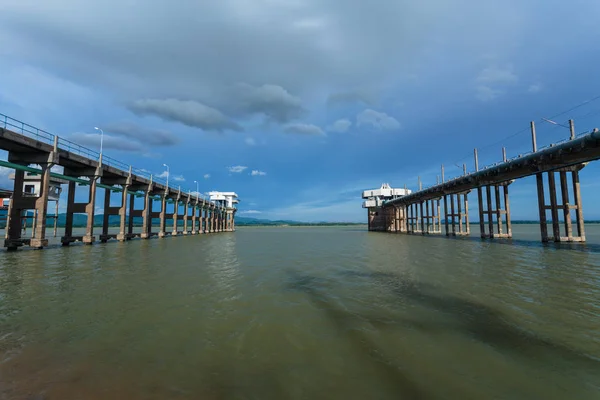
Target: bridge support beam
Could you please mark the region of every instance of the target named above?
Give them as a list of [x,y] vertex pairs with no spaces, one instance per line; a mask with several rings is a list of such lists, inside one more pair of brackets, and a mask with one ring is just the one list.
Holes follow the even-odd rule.
[[[80,239],[85,244],[93,244],[95,240],[95,236],[93,235],[95,208],[96,189],[97,181],[102,175],[102,167],[101,164],[95,170],[94,175],[89,176],[88,193],[88,202],[75,203],[76,182],[70,180],[68,187],[68,193],[66,217],[65,229],[65,233],[61,240],[62,246],[67,246],[71,243]],[[87,216],[86,231],[84,236],[73,236],[73,218],[75,213],[85,213]],[[74,177],[83,176],[75,171],[65,171],[65,175],[69,175]]]
[[[477,188],[478,195],[480,227],[480,234],[481,238],[512,238],[512,230],[510,210],[509,193],[508,187],[514,181],[508,181],[495,185],[490,185]],[[485,203],[484,201],[483,191],[485,187]],[[487,231],[485,220],[487,216]],[[506,225],[506,231],[503,230]]]
[[[470,190],[467,191],[444,196],[445,230],[446,236],[466,236],[470,235],[470,226],[468,208],[468,194]],[[450,209],[447,208],[448,199],[450,202]],[[451,232],[449,228],[449,223],[451,227]],[[448,221],[450,218],[450,224]]]
[[158,237],[163,239],[166,235],[166,214],[167,198],[169,190],[167,189],[163,195],[161,197],[161,210],[159,214],[159,228]]
[[21,236],[22,225],[21,218],[23,211],[27,209],[24,204],[23,187],[25,173],[21,170],[15,170],[14,185],[14,191],[9,205],[4,246],[10,251],[14,250],[23,245],[23,240]]
[[[121,200],[121,204],[119,208],[119,215],[120,219],[119,232],[117,236],[117,240],[122,242],[128,239],[126,230],[127,228],[127,203],[128,193],[127,191],[130,185],[129,179],[128,182],[122,185]],[[129,200],[132,201],[132,199]]]
[[179,190],[175,199],[174,200],[174,211],[172,216],[173,222],[173,227],[172,236],[177,236],[179,232],[178,229],[179,211],[181,195],[181,191]]
[[[541,238],[542,242],[586,242],[579,177],[579,171],[587,165],[585,163],[574,166],[560,169],[553,171],[546,172],[548,185],[548,196],[551,204],[546,204],[546,199],[544,185],[543,172],[536,175],[540,221]],[[574,199],[574,204],[570,204],[569,193],[568,173],[571,174],[572,191]],[[561,194],[559,203],[556,187],[556,173],[559,173]],[[575,215],[577,230],[577,235],[574,234],[573,229],[571,209],[575,211]],[[552,236],[548,232],[548,226],[547,211],[550,211],[552,226]],[[561,237],[561,221],[564,228],[565,235]],[[559,210],[562,210],[562,222],[560,219],[560,215]]]
[[190,217],[189,213],[190,201],[190,196],[189,193],[184,206],[185,207],[184,212],[184,217],[183,215],[184,222],[183,231],[183,235],[188,235],[189,233],[188,228],[188,224]]

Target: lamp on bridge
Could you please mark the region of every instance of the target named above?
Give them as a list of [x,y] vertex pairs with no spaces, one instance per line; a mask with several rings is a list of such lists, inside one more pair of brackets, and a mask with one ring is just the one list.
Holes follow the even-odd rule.
[[100,131],[101,135],[100,146],[100,157],[102,156],[103,148],[103,130],[98,127],[96,127],[93,129]]
[[163,164],[167,169],[166,183],[166,187],[168,190],[168,185],[170,172],[169,172],[170,170],[168,165],[167,164]]

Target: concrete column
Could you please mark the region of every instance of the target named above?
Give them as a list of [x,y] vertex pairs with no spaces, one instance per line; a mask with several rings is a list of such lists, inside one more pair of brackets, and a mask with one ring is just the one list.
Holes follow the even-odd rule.
[[490,238],[494,238],[494,225],[492,207],[492,203],[491,190],[490,185],[487,185],[486,188],[487,210],[488,226]]
[[161,204],[161,211],[159,217],[160,222],[158,236],[160,238],[162,238],[166,236],[166,210],[168,190],[162,195]]
[[561,194],[563,206],[563,214],[565,226],[565,232],[568,241],[572,240],[573,236],[571,216],[570,211],[569,196],[567,180],[567,173],[564,171],[560,171]]
[[35,203],[35,214],[36,216],[35,225],[33,229],[33,237],[30,241],[30,246],[36,248],[42,248],[48,246],[48,241],[46,238],[46,230],[47,212],[50,176],[50,169],[54,164],[49,163],[41,165],[42,171],[40,190],[40,194]]
[[103,217],[102,232],[100,237],[100,241],[104,243],[108,241],[109,220],[110,214],[110,203],[111,189],[104,189],[104,208]]
[[511,215],[510,210],[509,191],[508,189],[509,183],[505,183],[507,184],[503,185],[504,191],[504,199],[506,215],[507,235],[510,238],[512,238],[512,234]]
[[15,250],[22,245],[21,230],[21,218],[22,212],[21,203],[23,196],[24,170],[15,170],[15,176],[13,188],[13,194],[10,201],[7,217],[7,221],[4,246],[9,250]]
[[152,210],[153,200],[149,197],[151,197],[152,184],[151,182],[144,196],[144,207],[142,213],[142,231],[140,237],[143,239],[147,239],[151,237],[152,225]]
[[235,231],[235,214],[236,212],[235,208],[232,212],[232,231]]
[[424,225],[425,221],[423,209],[424,207],[423,201],[421,201],[420,204],[420,213],[421,221],[420,219],[421,225],[420,223],[421,230],[421,234],[425,234],[425,227]]
[[497,227],[498,233],[501,237],[503,234],[503,221],[501,209],[500,190],[498,185],[495,185],[494,188],[495,193],[496,211]]
[[190,198],[189,193],[187,199],[185,203],[184,220],[184,224],[183,233],[184,235],[188,235],[188,224],[189,208]]
[[452,235],[455,236],[456,236],[456,223],[455,206],[454,195],[450,193],[451,210],[452,222],[451,220],[452,226]]
[[540,221],[541,238],[542,242],[547,242],[549,241],[547,228],[546,211],[544,191],[543,180],[543,173],[537,173],[536,176],[537,187],[538,199],[538,205]]
[[448,206],[447,195],[444,195],[444,216],[445,232],[446,236],[449,236],[449,231],[448,212]]
[[581,194],[579,176],[579,170],[577,169],[572,172],[572,181],[573,185],[574,199],[576,207],[576,214],[578,233],[581,243],[586,241],[585,235],[584,220],[583,216]]
[[61,240],[63,246],[69,245],[72,240],[73,222],[73,217],[75,205],[75,200],[76,182],[72,181],[69,181],[68,186],[67,204],[66,211],[65,229],[63,238]]
[[93,234],[95,207],[96,190],[97,180],[100,176],[96,176],[90,177],[89,192],[89,198],[88,202],[85,207],[85,211],[87,215],[87,220],[86,233],[83,237],[82,240],[84,244],[91,244],[95,241],[95,237]]
[[465,213],[464,211],[465,225],[466,229],[465,232],[461,232],[466,235],[470,235],[470,224],[469,215],[468,196],[469,190],[463,194],[464,203],[464,207]]
[[179,210],[181,194],[180,189],[175,200],[174,204],[173,223],[173,227],[172,236],[177,236],[178,234],[178,228]]
[[195,201],[193,202],[192,213],[192,231],[191,231],[193,235],[197,234],[197,219],[198,205],[197,201]]
[[463,218],[462,207],[463,195],[459,193],[459,194],[456,195],[457,208],[458,226],[458,233],[461,234],[463,233]]
[[481,238],[486,238],[485,226],[484,213],[483,197],[482,188],[478,186],[477,190],[479,209],[479,216],[480,234]]
[[135,196],[132,192],[129,197],[129,209],[128,226],[127,239],[130,240],[133,236],[134,219],[135,215],[134,210],[135,212]]
[[128,191],[129,185],[127,184],[122,185],[121,200],[121,204],[119,210],[120,224],[120,228],[119,233],[117,236],[117,241],[125,241],[127,238],[126,230],[127,222],[127,202],[128,194],[127,189]]
[[558,210],[557,205],[557,197],[555,181],[555,175],[553,171],[549,171],[547,175],[548,175],[549,192],[550,199],[552,220],[553,234],[553,240],[556,242],[560,242],[560,226]]
[[441,235],[442,231],[442,227],[441,214],[441,203],[440,205],[441,200],[439,199],[437,199],[437,206],[438,224],[438,231]]

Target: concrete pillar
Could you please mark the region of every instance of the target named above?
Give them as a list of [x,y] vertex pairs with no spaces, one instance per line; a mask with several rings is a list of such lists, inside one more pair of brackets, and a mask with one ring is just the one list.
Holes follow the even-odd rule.
[[506,214],[507,236],[508,238],[512,238],[512,233],[511,214],[510,209],[509,192],[508,188],[510,183],[503,184],[504,196],[505,210]]
[[181,191],[179,190],[176,198],[174,203],[173,222],[173,227],[172,236],[177,236],[178,234],[178,226],[179,212],[179,208],[180,204],[179,204],[181,196]]
[[186,235],[188,235],[188,224],[189,210],[190,196],[189,193],[185,203],[184,220],[183,234]]
[[75,198],[76,182],[72,181],[69,181],[68,186],[67,204],[66,211],[65,226],[64,235],[61,240],[63,245],[69,245],[72,240],[73,222],[73,217],[75,205]]
[[131,193],[129,197],[129,208],[128,225],[127,240],[131,239],[133,236],[134,219],[135,215],[135,194]]
[[450,196],[451,207],[452,235],[455,236],[456,236],[456,222],[455,205],[454,196],[452,193]]
[[121,200],[121,204],[119,209],[120,225],[119,234],[118,232],[117,239],[119,241],[125,241],[127,238],[126,230],[127,228],[127,207],[128,189],[131,185],[126,183],[126,184],[122,185]]
[[24,175],[24,171],[20,170],[15,170],[15,176],[13,190],[13,194],[10,201],[7,217],[7,221],[5,237],[5,247],[9,250],[14,250],[23,245],[21,235],[21,223],[23,191]]
[[444,195],[444,216],[445,232],[446,236],[449,236],[450,232],[449,234],[448,210],[448,206],[447,195]]
[[191,231],[193,235],[197,234],[197,219],[198,207],[198,203],[196,199],[193,203],[192,212],[192,231]]
[[553,171],[547,173],[548,177],[549,191],[550,200],[553,234],[553,240],[556,242],[560,242],[560,226],[558,210],[557,205],[557,197],[555,181],[555,175]]
[[537,187],[538,199],[538,204],[540,223],[541,238],[542,242],[547,242],[549,241],[547,228],[546,211],[544,190],[543,181],[543,173],[537,173],[536,176]]
[[104,206],[103,217],[102,232],[100,236],[100,240],[104,243],[108,241],[109,220],[110,214],[111,216],[110,209],[110,202],[111,190],[104,188]]
[[491,190],[490,185],[487,185],[486,188],[487,210],[488,227],[490,235],[490,237],[494,237],[494,225],[492,207],[492,203]]
[[86,232],[82,240],[84,244],[91,244],[95,241],[95,237],[93,234],[94,222],[95,208],[96,188],[98,176],[93,176],[95,177],[90,177],[89,194],[89,198],[88,202],[85,207],[85,212],[87,216]]
[[567,171],[560,171],[561,195],[563,206],[563,214],[565,226],[565,235],[568,240],[572,240],[573,236],[572,224],[571,217],[569,200],[569,196],[567,180]]
[[496,218],[498,234],[503,237],[503,221],[501,209],[500,190],[498,185],[495,185],[494,188],[495,194],[496,214]]
[[478,187],[477,190],[478,199],[479,211],[479,216],[480,234],[481,238],[486,238],[485,228],[484,211],[483,196],[481,187]]
[[152,211],[153,199],[151,199],[152,184],[151,182],[144,195],[144,207],[142,213],[142,231],[140,237],[143,239],[147,239],[151,237],[152,225]]
[[162,238],[166,236],[166,208],[167,204],[168,188],[167,191],[162,195],[161,202],[161,209],[159,217],[160,222],[158,236],[160,238]]
[[50,176],[50,169],[55,164],[50,163],[41,165],[42,172],[39,197],[35,201],[35,211],[36,218],[33,230],[33,237],[30,241],[30,246],[36,248],[42,248],[48,246],[48,241],[46,238],[46,232],[47,212]]
[[573,186],[574,198],[576,209],[576,216],[579,240],[584,243],[586,239],[585,237],[584,218],[583,219],[582,203],[580,186],[579,175],[579,169],[583,168],[584,165],[582,165],[572,171],[572,180]]

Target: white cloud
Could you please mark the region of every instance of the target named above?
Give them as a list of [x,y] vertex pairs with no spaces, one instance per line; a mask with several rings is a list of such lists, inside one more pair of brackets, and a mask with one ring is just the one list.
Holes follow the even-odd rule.
[[494,89],[488,86],[480,85],[475,87],[476,94],[476,98],[484,102],[490,101],[495,99],[505,93],[505,91],[500,89]]
[[256,143],[255,139],[251,137],[247,137],[245,140],[245,143],[250,146],[252,146],[256,145]]
[[206,175],[205,173],[203,177],[204,179],[208,179],[212,176],[211,175],[207,173]]
[[500,68],[496,66],[492,66],[483,69],[476,78],[476,82],[483,84],[507,84],[516,82],[519,78],[514,74],[512,66],[508,66],[503,68]]
[[530,93],[537,93],[543,90],[543,85],[539,83],[534,84],[530,85],[527,91]]
[[476,98],[483,102],[487,102],[495,99],[506,93],[506,88],[518,81],[518,77],[513,71],[513,67],[510,65],[503,67],[492,66],[484,68],[475,79],[475,92]]
[[170,173],[165,170],[159,174],[156,174],[155,177],[158,178],[167,179],[165,178],[169,177],[169,180],[177,182],[184,182],[185,180],[185,178],[181,175],[170,175]]
[[263,176],[267,175],[267,173],[263,171],[257,170],[252,170],[251,175],[254,176]]
[[359,113],[356,118],[357,120],[357,126],[365,125],[369,125],[374,128],[385,131],[398,130],[401,126],[399,122],[394,118],[383,112],[379,112],[371,109],[366,109]]
[[311,124],[299,123],[293,123],[295,124],[290,124],[285,127],[284,130],[286,133],[304,135],[324,135],[323,130],[319,127],[315,125]]
[[227,169],[232,173],[240,173],[247,169],[249,167],[245,166],[241,166],[237,165],[239,166],[235,166],[227,167]]
[[262,214],[262,212],[257,210],[247,210],[243,211],[239,211],[238,214],[250,215],[253,214]]
[[339,119],[327,128],[327,130],[332,132],[343,133],[347,132],[350,128],[352,124],[351,120],[345,119]]

